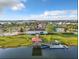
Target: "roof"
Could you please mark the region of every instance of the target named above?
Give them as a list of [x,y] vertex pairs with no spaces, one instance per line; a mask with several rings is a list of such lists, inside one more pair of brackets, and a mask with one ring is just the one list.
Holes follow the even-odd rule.
[[34,37],[33,39],[32,37],[32,42],[38,42],[43,41],[39,38]]

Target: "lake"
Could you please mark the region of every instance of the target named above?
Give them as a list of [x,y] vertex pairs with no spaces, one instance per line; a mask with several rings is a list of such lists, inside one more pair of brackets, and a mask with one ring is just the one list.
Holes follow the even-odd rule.
[[77,54],[78,56],[77,52],[78,54],[78,50],[77,46],[72,46],[67,49],[52,49],[46,48],[48,49],[42,49],[42,56],[32,56],[32,47],[26,47],[12,48],[8,48],[4,49],[0,48],[0,59],[78,59],[77,56],[78,58]]

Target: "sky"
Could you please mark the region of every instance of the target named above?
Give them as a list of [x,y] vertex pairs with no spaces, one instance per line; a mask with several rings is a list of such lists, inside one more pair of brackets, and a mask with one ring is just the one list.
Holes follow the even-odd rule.
[[78,8],[77,4],[77,0],[0,0],[0,20],[77,20],[77,8]]

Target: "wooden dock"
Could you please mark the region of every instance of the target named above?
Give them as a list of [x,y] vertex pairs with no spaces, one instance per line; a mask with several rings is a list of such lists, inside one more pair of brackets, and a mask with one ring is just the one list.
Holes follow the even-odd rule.
[[33,46],[32,52],[32,56],[42,56],[42,50],[40,46]]

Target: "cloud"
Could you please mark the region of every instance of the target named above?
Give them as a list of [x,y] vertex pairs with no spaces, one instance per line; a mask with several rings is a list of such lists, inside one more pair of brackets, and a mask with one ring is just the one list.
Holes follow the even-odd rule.
[[57,15],[55,16],[60,15],[67,15],[68,14],[73,15],[71,14],[76,15],[77,14],[77,10],[56,10],[54,11],[46,11],[45,10],[44,15],[48,15],[46,16],[51,15]]
[[54,11],[46,11],[45,10],[44,15],[48,16],[49,15],[63,15],[67,13],[68,12],[64,10],[60,11],[62,10],[58,10]]
[[24,8],[25,8],[25,6],[23,2],[25,2],[25,0],[0,0],[0,8],[2,8],[2,9],[7,7],[12,9],[13,10],[20,10]]
[[72,14],[77,15],[78,11],[76,10],[70,10],[70,14]]
[[16,16],[6,17],[1,17],[0,15],[0,20],[4,19],[5,20],[78,20],[77,17],[77,10],[53,10],[51,11],[46,11],[40,14],[36,15],[32,14],[34,15],[23,16],[25,15],[20,16]]
[[31,15],[30,14],[29,19],[36,20],[77,20],[77,10],[57,10],[53,11],[46,11],[43,13],[39,15]]
[[19,4],[13,5],[11,8],[11,9],[17,11],[15,10],[20,10],[24,8],[25,8],[24,4],[20,3]]

